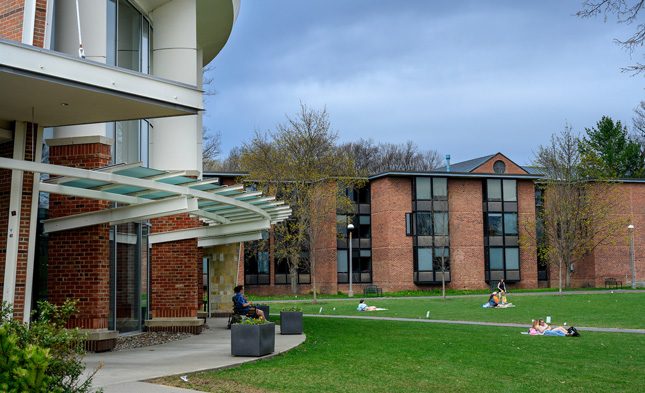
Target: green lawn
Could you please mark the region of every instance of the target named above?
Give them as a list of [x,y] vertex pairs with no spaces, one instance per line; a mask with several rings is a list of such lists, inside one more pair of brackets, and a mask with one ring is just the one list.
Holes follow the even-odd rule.
[[387,311],[365,312],[356,311],[359,299],[343,301],[320,301],[318,305],[310,302],[284,303],[269,303],[271,315],[278,315],[281,308],[287,305],[295,305],[302,307],[304,314],[351,315],[425,319],[429,311],[429,319],[448,320],[458,320],[507,323],[530,324],[532,319],[551,316],[553,324],[565,324],[583,327],[595,327],[645,329],[645,293],[608,293],[565,295],[561,296],[553,295],[507,296],[516,307],[503,309],[487,309],[480,306],[488,300],[488,296],[455,298],[450,298],[444,301],[440,298],[376,299],[365,298],[367,305],[388,309]]
[[[415,322],[305,317],[304,325],[307,338],[304,344],[286,354],[231,369],[190,375],[188,384],[174,376],[155,382],[210,392],[423,392],[437,391],[458,392],[525,392],[529,391],[552,392],[645,392],[645,334],[586,332],[582,329],[578,338],[523,335],[520,328],[498,327]],[[529,323],[530,319],[550,315],[555,323],[568,322],[577,326],[632,327],[643,328],[643,294],[626,294],[551,296],[517,296],[510,299],[519,306],[508,309],[484,309],[479,306],[486,299],[470,298],[451,299],[445,302],[437,299],[374,300],[367,302],[391,310],[359,314],[355,311],[356,301],[328,302],[322,305],[323,312],[354,315],[377,315],[424,319],[428,309],[432,319],[460,319],[480,321]],[[304,312],[317,313],[321,305],[304,304]],[[279,308],[272,303],[271,319],[279,323]]]

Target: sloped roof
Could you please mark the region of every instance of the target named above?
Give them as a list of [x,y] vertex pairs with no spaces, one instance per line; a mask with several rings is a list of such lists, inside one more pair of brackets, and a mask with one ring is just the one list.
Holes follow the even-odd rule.
[[[450,172],[467,173],[471,172],[500,153],[496,153],[494,154],[485,156],[461,162],[460,163],[450,164]],[[433,171],[442,172],[447,172],[447,166],[437,168]]]

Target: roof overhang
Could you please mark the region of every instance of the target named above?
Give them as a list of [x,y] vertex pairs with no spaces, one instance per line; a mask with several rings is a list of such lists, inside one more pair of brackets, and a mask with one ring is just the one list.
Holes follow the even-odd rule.
[[213,60],[223,48],[228,40],[239,12],[240,0],[197,0],[197,43],[199,48],[203,53],[203,66],[205,66]]
[[189,229],[149,234],[150,244],[197,238],[201,246],[221,244],[257,239],[263,230],[269,229],[271,225],[286,220],[291,214],[291,209],[281,201],[275,201],[275,197],[263,197],[261,192],[246,192],[242,185],[229,187],[216,185],[212,180],[199,181],[185,176],[181,172],[173,173],[142,167],[141,163],[111,166],[94,170],[87,170],[6,158],[0,158],[0,168],[49,174],[57,177],[39,182],[40,191],[44,192],[117,202],[126,206],[50,219],[44,222],[44,232],[55,232],[105,223],[113,225],[179,214],[187,214],[200,217],[204,226]]
[[0,96],[0,120],[33,122],[46,127],[95,123],[113,121],[197,114],[203,107],[202,91],[195,87],[99,63],[92,61],[7,40],[0,38],[0,84],[4,93]]

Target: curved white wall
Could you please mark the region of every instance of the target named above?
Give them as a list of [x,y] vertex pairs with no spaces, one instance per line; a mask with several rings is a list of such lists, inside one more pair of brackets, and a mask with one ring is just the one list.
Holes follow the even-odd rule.
[[[197,13],[196,0],[173,0],[153,10],[150,15],[153,22],[154,31],[153,44],[153,75],[177,81],[198,87],[201,82],[201,64],[197,63],[198,55],[196,37],[196,23]],[[197,161],[195,145],[201,142],[201,115],[171,118],[157,119],[152,120],[153,127],[150,133],[150,167],[162,170],[187,170],[190,174],[198,176],[201,174],[201,155]]]

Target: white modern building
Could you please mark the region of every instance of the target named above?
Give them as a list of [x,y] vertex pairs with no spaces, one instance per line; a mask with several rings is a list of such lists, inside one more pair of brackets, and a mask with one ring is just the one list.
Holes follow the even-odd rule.
[[0,224],[8,229],[0,238],[0,283],[3,299],[13,304],[15,317],[26,321],[38,298],[58,303],[75,298],[80,312],[68,324],[90,332],[90,350],[112,349],[117,333],[145,329],[201,332],[200,311],[227,310],[236,276],[239,242],[261,238],[261,231],[289,216],[290,209],[268,196],[244,191],[243,186],[221,187],[216,179],[202,180],[202,69],[216,57],[229,38],[240,8],[240,0],[0,0],[0,117],[0,192],[5,196],[0,203]]

